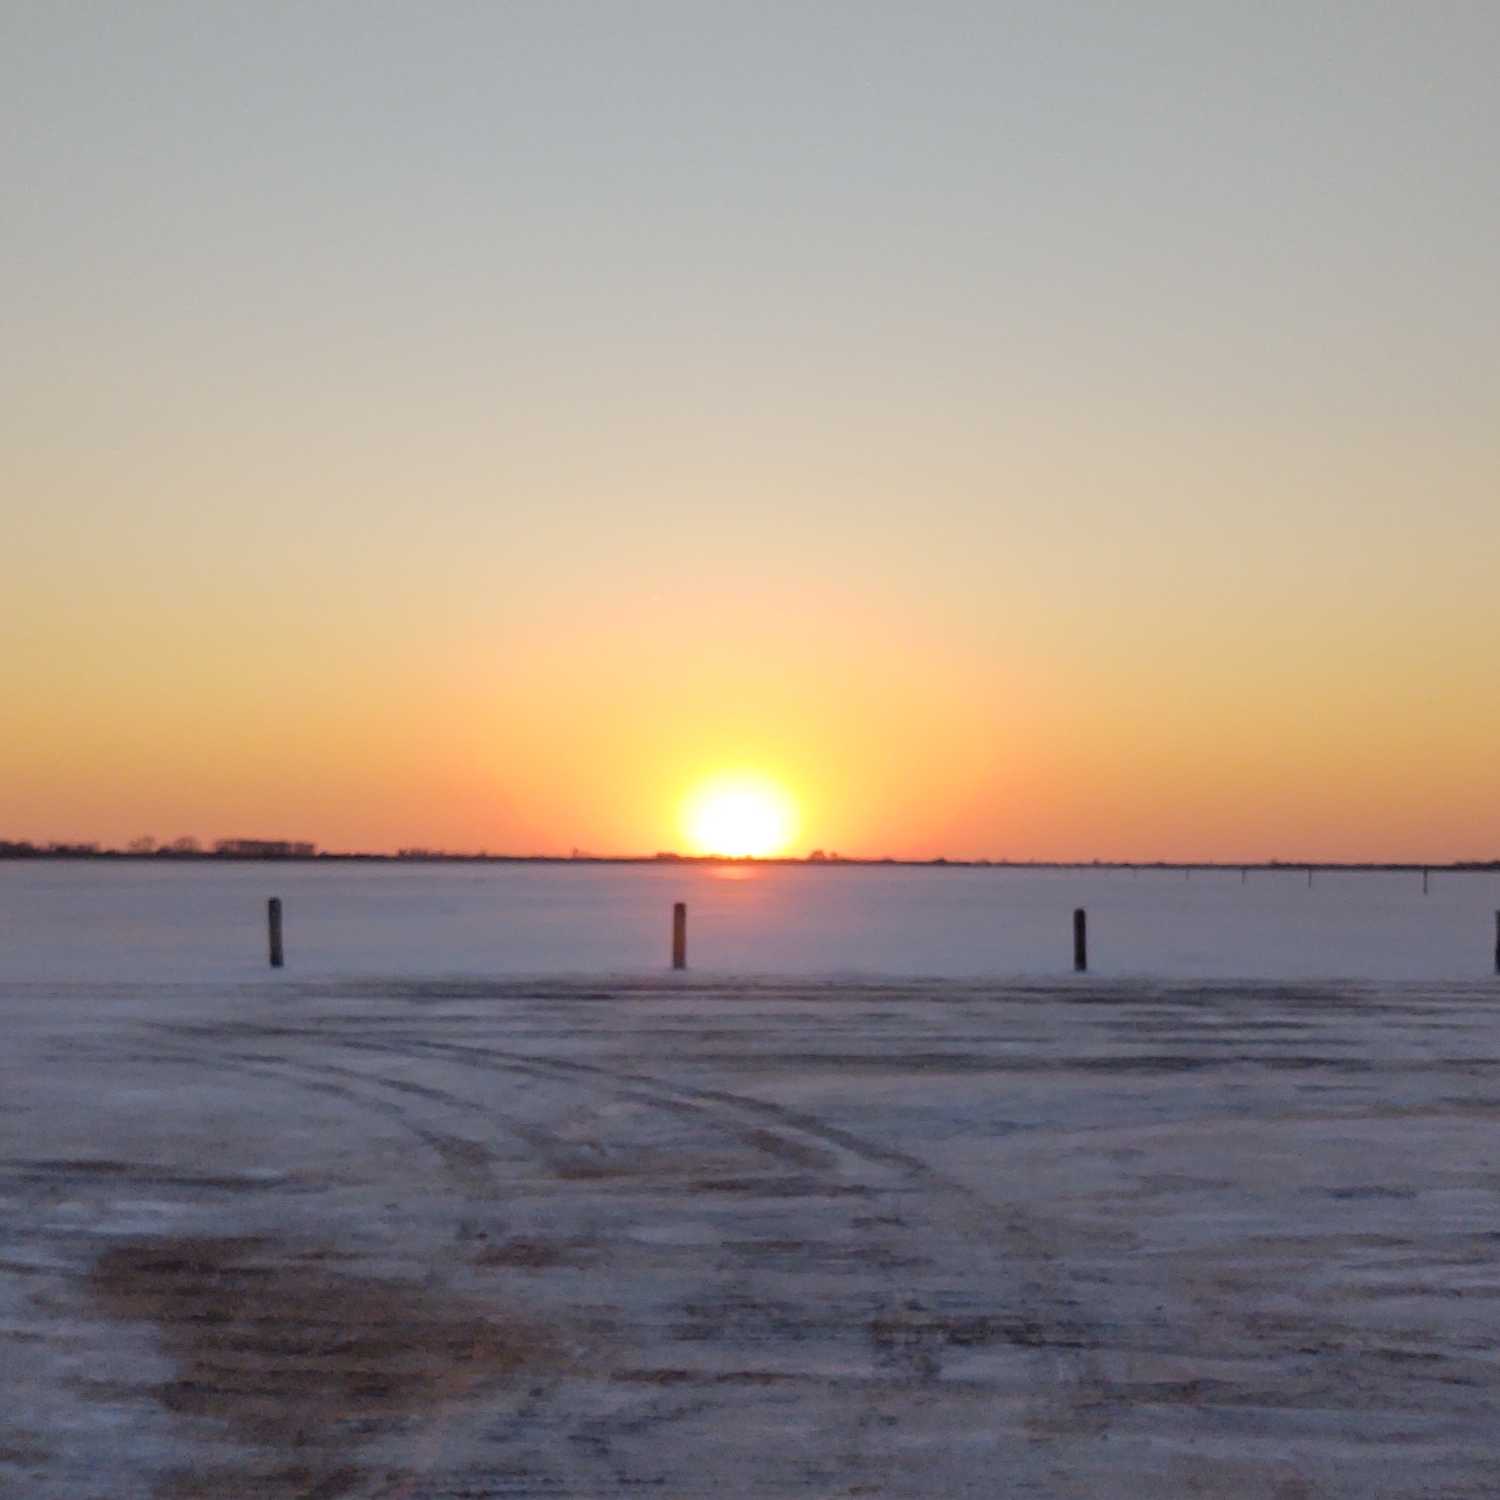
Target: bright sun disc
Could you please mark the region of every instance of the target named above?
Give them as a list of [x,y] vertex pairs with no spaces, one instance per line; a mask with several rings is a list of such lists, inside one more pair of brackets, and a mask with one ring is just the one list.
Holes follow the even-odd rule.
[[783,789],[766,779],[750,776],[719,777],[696,790],[686,802],[683,821],[686,834],[698,854],[740,857],[765,857],[785,852],[796,831],[794,803]]

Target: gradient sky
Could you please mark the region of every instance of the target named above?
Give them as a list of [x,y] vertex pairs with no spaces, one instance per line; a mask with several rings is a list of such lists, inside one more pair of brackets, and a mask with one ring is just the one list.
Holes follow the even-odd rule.
[[8,3],[0,11],[0,297],[0,838],[291,836],[333,847],[641,851],[682,845],[676,807],[698,777],[742,766],[782,779],[802,805],[800,844],[871,856],[1460,859],[1500,855],[1500,7],[1476,3],[629,3]]

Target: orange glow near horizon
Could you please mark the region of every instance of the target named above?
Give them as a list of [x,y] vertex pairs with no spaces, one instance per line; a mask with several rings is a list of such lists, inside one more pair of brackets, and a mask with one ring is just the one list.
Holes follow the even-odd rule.
[[797,831],[797,812],[791,796],[775,781],[755,773],[725,773],[702,783],[691,792],[683,805],[682,828],[695,853],[736,857],[770,857],[786,853]]
[[[1483,862],[1500,857],[1500,597],[1494,368],[1500,367],[1499,207],[1472,180],[1493,153],[1495,7],[1342,6],[1337,35],[1307,37],[1297,6],[1236,6],[1233,45],[1210,7],[1111,6],[961,7],[964,22],[935,29],[917,6],[863,6],[857,52],[840,7],[695,7],[692,27],[584,25],[570,5],[384,6],[346,47],[305,6],[236,6],[234,26],[178,24],[188,6],[8,6],[5,159],[27,202],[8,222],[0,619],[0,843],[295,839],[332,853],[425,849],[524,856],[833,855],[855,860]],[[1274,130],[1246,100],[1277,100]]]

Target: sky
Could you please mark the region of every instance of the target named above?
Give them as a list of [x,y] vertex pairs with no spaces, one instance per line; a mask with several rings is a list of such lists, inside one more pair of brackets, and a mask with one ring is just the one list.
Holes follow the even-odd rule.
[[536,3],[10,2],[0,9],[0,348],[0,838],[291,837],[333,848],[633,852],[684,847],[683,801],[704,778],[745,771],[779,782],[799,809],[794,845],[873,857],[1447,860],[1500,857],[1500,12],[1492,2],[1032,3]]

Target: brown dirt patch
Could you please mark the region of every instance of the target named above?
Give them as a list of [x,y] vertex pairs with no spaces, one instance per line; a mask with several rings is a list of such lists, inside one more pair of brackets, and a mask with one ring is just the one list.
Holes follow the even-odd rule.
[[587,1243],[550,1241],[537,1239],[514,1238],[486,1248],[475,1257],[474,1264],[483,1267],[502,1267],[528,1269],[543,1269],[598,1258],[598,1247]]
[[181,1497],[205,1494],[338,1495],[355,1486],[359,1472],[348,1462],[353,1451],[384,1429],[488,1386],[559,1364],[557,1344],[534,1325],[403,1282],[341,1274],[325,1269],[323,1251],[296,1255],[263,1240],[163,1239],[121,1245],[101,1257],[92,1271],[90,1289],[111,1317],[154,1322],[165,1350],[177,1366],[175,1379],[145,1391],[174,1413],[226,1422],[238,1440],[265,1450],[270,1464],[244,1473],[238,1486],[229,1474],[178,1476],[167,1493]]

